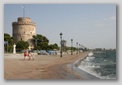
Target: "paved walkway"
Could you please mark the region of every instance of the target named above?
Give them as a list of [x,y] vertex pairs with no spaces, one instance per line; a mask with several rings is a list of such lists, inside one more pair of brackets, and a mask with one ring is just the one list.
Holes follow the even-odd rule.
[[24,60],[23,55],[21,54],[5,54],[4,57],[4,78],[7,79],[49,79],[47,80],[52,79],[82,79],[78,74],[71,69],[66,66],[66,65],[70,63],[74,63],[79,59],[84,57],[89,53],[87,52],[83,53],[71,55],[67,54],[63,55],[63,57],[58,56],[60,55],[35,55],[35,60],[33,61],[34,60],[27,61],[29,60]]

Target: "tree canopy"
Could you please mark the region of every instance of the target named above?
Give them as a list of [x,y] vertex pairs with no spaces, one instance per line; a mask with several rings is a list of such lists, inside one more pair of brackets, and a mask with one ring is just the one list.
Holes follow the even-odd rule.
[[58,45],[56,43],[54,44],[49,45],[49,41],[48,38],[47,38],[44,36],[40,34],[36,34],[38,35],[33,36],[33,41],[35,44],[35,49],[42,50],[51,50],[58,49]]
[[12,38],[9,34],[5,33],[4,34],[4,42],[8,42],[4,44],[4,47],[5,51],[10,51],[11,52],[13,50],[13,46],[14,42],[13,37]]
[[[49,42],[48,38],[47,38],[44,36],[40,34],[36,34],[38,35],[33,36],[32,42],[34,43],[34,49],[38,50],[36,49],[41,50],[50,50],[59,49],[58,45],[56,43],[52,44],[49,44]],[[12,52],[13,50],[14,41],[13,36],[12,38],[9,34],[5,33],[4,34],[4,42],[8,42],[4,44],[4,48],[6,52],[7,51]],[[29,45],[30,44],[26,41],[27,42],[23,41],[19,41],[16,43],[16,47],[17,51],[21,51],[25,49],[28,49]]]
[[20,51],[25,50],[23,49],[28,49],[29,45],[27,41],[18,41],[16,45],[17,50]]

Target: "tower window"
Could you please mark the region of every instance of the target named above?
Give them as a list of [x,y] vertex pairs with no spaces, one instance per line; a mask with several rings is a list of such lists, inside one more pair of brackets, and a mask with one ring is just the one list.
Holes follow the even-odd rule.
[[22,38],[21,39],[22,41]]

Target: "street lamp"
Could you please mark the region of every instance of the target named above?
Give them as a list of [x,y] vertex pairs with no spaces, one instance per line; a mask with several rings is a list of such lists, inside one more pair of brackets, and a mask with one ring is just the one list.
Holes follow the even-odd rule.
[[76,43],[77,49],[77,55],[78,53],[78,42]]
[[71,55],[73,55],[73,50],[72,52],[73,48],[72,50],[73,43],[73,39],[71,39]]
[[60,45],[61,43],[60,52],[60,57],[62,57],[62,35],[64,34],[60,33],[60,38],[61,40]]

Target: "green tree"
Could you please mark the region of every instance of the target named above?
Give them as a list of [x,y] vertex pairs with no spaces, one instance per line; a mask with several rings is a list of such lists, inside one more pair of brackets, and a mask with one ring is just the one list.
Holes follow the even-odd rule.
[[54,44],[50,44],[49,46],[49,50],[59,49],[58,45],[56,43]]
[[49,45],[49,41],[48,38],[47,38],[44,36],[40,34],[38,34],[32,37],[34,38],[32,40],[35,45],[35,49],[38,50],[36,49],[41,50],[50,50],[59,49],[58,45],[56,43],[54,44]]
[[4,34],[4,42],[8,42],[8,43],[4,45],[5,52],[6,51],[12,52],[13,48],[13,46],[14,42],[13,37],[12,38],[9,34],[5,33]]
[[18,41],[16,45],[17,50],[20,51],[25,50],[23,49],[28,49],[29,45],[30,44],[26,41]]
[[40,34],[36,34],[38,35],[34,35],[33,38],[33,43],[35,43],[35,49],[40,49],[38,50],[42,49],[40,50],[46,50],[48,47],[49,40],[44,36]]
[[52,44],[54,45],[54,49],[59,49],[58,45],[55,43],[56,44]]
[[49,47],[47,42],[42,42],[40,46],[41,46],[41,50],[48,50],[48,46]]

